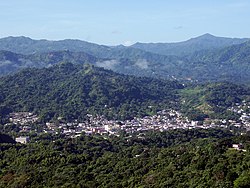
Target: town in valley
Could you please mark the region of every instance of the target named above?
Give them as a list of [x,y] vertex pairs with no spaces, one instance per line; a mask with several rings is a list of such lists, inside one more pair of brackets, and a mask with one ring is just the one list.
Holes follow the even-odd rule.
[[90,135],[91,134],[99,134],[105,136],[113,135],[118,137],[122,133],[141,135],[139,134],[146,131],[164,131],[172,129],[189,129],[200,128],[204,129],[213,128],[226,128],[233,127],[242,128],[247,131],[250,130],[250,115],[249,111],[250,107],[249,103],[243,101],[242,104],[236,104],[235,106],[228,109],[229,110],[240,115],[239,120],[211,119],[207,118],[203,121],[191,121],[181,113],[175,110],[166,110],[158,111],[157,114],[140,118],[135,117],[130,120],[121,121],[117,120],[107,120],[104,116],[87,114],[86,116],[86,120],[80,122],[76,120],[72,122],[65,122],[62,117],[58,117],[58,121],[54,122],[39,123],[39,118],[37,115],[30,112],[17,112],[9,114],[9,123],[4,124],[4,129],[6,129],[10,126],[14,125],[17,134],[16,139],[17,142],[25,143],[29,141],[28,136],[32,133],[40,134],[45,133],[56,135],[61,134],[73,138],[80,136],[82,133]]

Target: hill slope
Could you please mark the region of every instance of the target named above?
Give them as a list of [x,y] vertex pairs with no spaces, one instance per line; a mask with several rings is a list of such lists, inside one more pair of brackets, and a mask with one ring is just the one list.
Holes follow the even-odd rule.
[[[66,50],[74,52],[85,52],[98,57],[114,56],[114,51],[117,50],[127,49],[123,46],[116,46],[112,47],[90,43],[85,41],[68,39],[64,40],[57,41],[41,40],[34,40],[27,37],[7,37],[0,39],[0,50],[11,51],[17,53],[24,54],[43,53],[55,51],[62,51]],[[194,38],[188,40],[183,42],[171,43],[137,43],[131,46],[133,48],[141,49],[141,50],[153,53],[164,55],[175,55],[180,56],[186,55],[202,50],[213,49],[217,49],[237,44],[244,43],[250,39],[227,38],[223,37],[216,37],[210,34],[204,34],[204,35]]]
[[244,99],[246,102],[250,102],[250,90],[247,86],[237,85],[230,83],[210,83],[212,84],[200,85],[192,87],[187,87],[180,91],[181,99],[182,99],[181,108],[185,115],[186,115],[191,119],[201,120],[207,117],[218,119],[238,119],[237,114],[228,111],[228,108],[234,106],[238,103],[239,105]]
[[250,92],[249,88],[229,83],[217,83],[184,88],[183,86],[175,81],[158,80],[151,78],[140,78],[132,76],[121,75],[104,69],[95,67],[87,64],[83,65],[66,63],[61,63],[49,68],[35,69],[26,69],[12,76],[7,76],[0,79],[0,115],[2,120],[9,112],[18,111],[27,111],[37,113],[44,121],[55,119],[60,116],[70,121],[74,119],[84,119],[86,113],[104,115],[110,119],[118,119],[122,120],[131,118],[135,116],[141,116],[154,114],[158,110],[169,108],[179,109],[191,119],[203,119],[204,117],[219,118],[236,118],[234,113],[228,113],[227,108],[243,101],[250,101]]
[[[199,50],[209,48],[209,50],[203,50],[190,54],[185,57],[171,56],[161,55],[130,47],[119,46],[113,47],[102,46],[94,44],[90,44],[83,41],[66,40],[62,41],[37,41],[27,38],[22,37],[16,38],[6,38],[0,40],[0,50],[1,48],[1,41],[6,43],[8,50],[16,50],[21,52],[23,47],[26,50],[36,49],[37,53],[29,55],[22,55],[4,51],[0,52],[0,75],[15,72],[26,67],[45,67],[62,62],[70,62],[79,64],[90,63],[119,73],[140,76],[144,76],[157,78],[174,79],[187,82],[228,81],[238,83],[250,83],[250,47],[249,42],[239,44],[223,48],[220,47],[242,42],[246,39],[231,39],[219,38],[208,35],[204,35],[185,43],[188,49],[192,50],[191,44],[198,46]],[[6,41],[13,41],[13,43],[7,43]],[[65,51],[53,51],[63,49]],[[53,52],[42,52],[50,50]],[[211,48],[218,48],[212,51]],[[72,50],[72,52],[65,50],[66,49]],[[81,50],[85,52],[77,52]]]
[[215,81],[216,80],[225,81],[229,81],[239,83],[250,83],[250,42],[246,42],[241,44],[230,46],[217,51],[209,52],[211,51],[204,51],[196,53],[188,57],[188,61],[191,62],[190,67],[193,67],[193,71],[194,77],[202,79]]
[[68,62],[78,64],[82,64],[89,63],[101,67],[112,70],[119,73],[132,75],[139,76],[143,76],[159,78],[166,78],[171,79],[173,75],[179,75],[179,73],[182,69],[179,67],[178,69],[178,63],[183,62],[183,59],[173,56],[164,56],[147,52],[137,49],[123,47],[119,47],[108,52],[100,58],[88,54],[84,52],[57,51],[55,51],[44,53],[38,53],[27,55],[18,54],[8,51],[0,51],[0,76],[17,72],[25,68],[32,67],[39,68],[48,67],[55,64],[63,62]]
[[0,51],[0,76],[11,74],[26,68],[33,68],[31,67],[38,68],[49,67],[55,64],[57,64],[63,62],[69,62],[77,64],[82,64],[89,63],[93,64],[100,60],[95,57],[90,55],[84,52],[76,52],[62,51],[43,53],[39,53],[30,55],[26,55],[18,54],[8,51]]
[[[86,113],[97,114],[103,114],[110,118],[116,118],[123,119],[130,118],[136,115],[144,115],[152,110],[159,107],[163,108],[169,106],[173,106],[177,99],[175,94],[177,89],[183,86],[175,82],[156,80],[149,78],[138,78],[131,76],[120,75],[113,72],[87,65],[83,66],[69,63],[62,63],[50,68],[36,69],[27,69],[19,73],[12,76],[7,76],[0,79],[0,112],[9,109],[9,111],[29,111],[37,113],[44,119],[48,120],[60,116],[70,119],[79,119],[84,117]],[[147,108],[149,105],[155,107],[152,109]]]
[[0,39],[0,50],[10,51],[16,53],[25,54],[44,53],[56,51],[64,51],[66,50],[74,52],[83,52],[83,51],[87,53],[94,54],[95,51],[105,51],[109,49],[109,47],[96,44],[78,40],[75,40],[69,39],[57,41],[41,40],[34,40],[30,38],[26,37],[8,37]]
[[213,50],[222,48],[237,44],[240,44],[245,42],[249,40],[249,39],[228,38],[222,37],[216,37],[210,34],[204,34],[204,35],[194,38],[188,40],[183,42],[171,43],[137,43],[133,45],[132,46],[132,47],[144,50],[150,52],[159,54],[164,55],[168,55],[185,56],[201,50]]

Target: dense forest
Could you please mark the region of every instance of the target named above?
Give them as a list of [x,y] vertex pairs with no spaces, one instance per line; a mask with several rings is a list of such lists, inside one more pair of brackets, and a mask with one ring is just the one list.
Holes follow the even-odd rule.
[[102,68],[98,68],[88,64],[83,65],[67,63],[61,63],[49,68],[37,69],[26,69],[14,75],[4,77],[0,79],[0,106],[1,122],[11,112],[25,111],[32,112],[38,115],[42,121],[54,120],[61,116],[67,121],[71,121],[75,119],[82,120],[87,114],[98,115],[103,115],[110,119],[116,119],[121,120],[130,119],[136,116],[139,117],[155,114],[157,111],[170,108],[182,111],[188,118],[196,120],[202,120],[207,117],[233,119],[237,118],[234,113],[228,111],[227,109],[244,100],[249,101],[250,90],[246,86],[229,83],[218,83],[188,86],[185,86],[176,81],[169,81],[143,77],[139,78],[137,77],[118,74]]
[[205,84],[190,86],[180,90],[181,102],[181,111],[191,119],[198,120],[202,120],[207,117],[215,119],[236,119],[237,121],[238,115],[228,110],[228,108],[234,106],[238,103],[242,103],[242,101],[250,101],[250,89],[246,86],[242,85],[238,85],[226,82],[223,83],[215,83]]
[[131,76],[122,75],[106,70],[89,65],[84,66],[68,63],[62,63],[50,68],[38,69],[27,69],[13,76],[8,76],[0,79],[0,111],[3,116],[12,111],[27,111],[39,114],[42,120],[50,120],[60,116],[68,120],[79,119],[84,118],[87,113],[104,115],[109,118],[118,119],[128,119],[137,116],[141,116],[155,112],[160,109],[175,107],[177,102],[177,90],[184,87],[176,81],[170,81],[158,80],[150,78],[138,78]]
[[[250,139],[249,135],[237,136],[237,133],[233,133],[229,131],[216,129],[202,130],[196,129],[194,130],[174,130],[166,132],[150,132],[143,134],[140,138],[135,136],[129,137],[125,135],[120,137],[104,138],[97,135],[93,136],[82,135],[81,137],[74,139],[55,137],[48,135],[33,136],[31,141],[28,145],[12,144],[0,144],[0,187],[112,187],[218,187],[225,188],[234,187],[239,188],[248,187],[250,183],[250,155],[249,151],[250,143]],[[232,149],[232,144],[242,143],[244,150],[240,150]]]
[[249,102],[250,89],[246,86],[229,83],[215,83],[199,85],[184,86],[176,81],[169,81],[150,78],[129,76],[119,74],[89,65],[80,65],[68,63],[61,63],[50,68],[36,69],[27,69],[12,76],[7,76],[0,79],[0,102],[1,122],[10,112],[27,111],[32,112],[39,115],[42,121],[47,121],[62,117],[69,121],[76,119],[83,119],[87,113],[95,115],[103,115],[110,119],[120,119],[118,120],[130,119],[135,116],[139,117],[154,114],[160,110],[172,108],[181,111],[191,119],[198,120],[202,120],[207,117],[216,118],[237,119],[237,115],[227,110],[230,107],[245,100]]

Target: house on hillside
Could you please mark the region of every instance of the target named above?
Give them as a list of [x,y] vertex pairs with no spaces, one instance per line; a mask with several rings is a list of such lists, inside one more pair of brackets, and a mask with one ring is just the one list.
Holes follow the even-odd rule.
[[28,137],[20,136],[22,137],[18,137],[14,140],[19,143],[26,144],[30,141],[29,137]]
[[240,144],[234,144],[233,143],[232,148],[240,151],[246,151],[244,148],[243,144],[239,143]]

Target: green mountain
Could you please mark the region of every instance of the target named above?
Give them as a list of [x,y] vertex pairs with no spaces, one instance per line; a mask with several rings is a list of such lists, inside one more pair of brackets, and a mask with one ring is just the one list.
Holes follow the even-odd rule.
[[195,53],[188,57],[188,61],[191,62],[189,67],[193,67],[193,77],[196,77],[197,79],[214,81],[218,80],[223,81],[229,81],[239,83],[250,83],[250,42],[246,42],[241,44],[235,45],[228,47],[215,51],[203,51]]
[[[151,53],[147,52],[141,53],[134,53],[133,49],[129,48],[123,51],[130,57],[130,64],[123,63],[119,63],[115,64],[112,70],[117,71],[121,73],[132,74],[142,74],[143,76],[147,76],[159,78],[176,79],[180,81],[203,82],[214,82],[227,81],[237,83],[241,83],[250,84],[250,42],[245,42],[245,43],[234,45],[220,49],[214,50],[205,50],[199,51],[189,55],[184,58],[179,57],[175,56],[165,56]],[[125,57],[124,53],[121,57]]]
[[[108,63],[108,68],[121,73],[129,73],[127,74],[141,73],[137,76],[149,76],[171,78],[173,69],[182,59],[177,57],[171,56],[165,56],[148,52],[138,49],[128,47],[120,46],[113,46],[113,47],[94,44],[83,41],[77,40],[48,41],[46,40],[33,40],[29,38],[25,37],[9,37],[0,39],[0,50],[9,51],[20,54],[24,54],[28,55],[33,54],[36,56],[40,56],[39,54],[64,51],[77,52],[84,52],[93,56],[97,59],[103,59],[114,60],[118,63],[114,64],[107,61],[102,64],[98,63],[99,66],[106,68]],[[33,59],[28,57],[28,62],[33,61]],[[47,60],[41,59],[39,61],[43,62]],[[76,60],[72,59],[72,63]],[[161,71],[163,66],[164,71]],[[1,64],[7,64],[5,62]]]
[[[62,51],[66,50],[74,52],[85,52],[94,56],[103,58],[109,58],[113,56],[121,55],[121,50],[128,49],[128,48],[121,45],[112,47],[108,46],[100,45],[79,40],[75,40],[69,39],[57,41],[39,40],[34,40],[27,37],[8,37],[0,39],[0,50],[11,51],[17,53],[24,54],[43,53],[55,51]],[[180,56],[186,55],[202,50],[213,49],[217,49],[237,44],[244,43],[250,39],[227,38],[223,37],[216,37],[210,34],[206,34],[183,42],[171,43],[137,43],[131,46],[131,48],[141,49],[141,50],[153,53],[164,55],[173,55]]]
[[14,73],[23,69],[28,68],[38,68],[49,67],[55,64],[57,64],[63,62],[69,62],[77,64],[83,64],[88,63],[93,64],[100,60],[99,59],[84,52],[76,52],[62,51],[43,53],[38,53],[30,55],[22,55],[7,51],[0,51],[0,76],[9,74]]
[[181,111],[191,119],[199,120],[203,120],[204,118],[208,117],[216,119],[237,119],[238,115],[227,110],[228,108],[234,106],[238,103],[240,104],[244,100],[250,103],[250,88],[245,86],[232,84],[233,83],[211,83],[209,84],[199,85],[187,87],[181,90],[180,89],[181,103]]
[[10,112],[21,111],[27,111],[36,113],[45,121],[62,117],[70,121],[74,119],[84,119],[86,113],[104,115],[111,119],[129,119],[135,116],[151,115],[162,109],[172,108],[180,110],[191,119],[201,120],[207,117],[216,118],[237,119],[234,113],[229,113],[227,108],[243,101],[250,101],[250,89],[245,86],[236,85],[231,83],[216,83],[193,86],[184,86],[175,81],[169,81],[156,79],[145,77],[137,77],[118,74],[111,71],[85,64],[84,65],[67,63],[60,63],[51,67],[39,69],[29,68],[13,75],[5,76],[0,79],[0,108],[1,122]]
[[[193,53],[183,58],[175,56],[166,56],[149,53],[151,55],[145,56],[144,60],[141,55],[139,63],[145,66],[139,66],[135,67],[136,63],[131,64],[122,69],[115,68],[111,70],[123,72],[124,71],[134,74],[133,69],[139,72],[145,76],[149,76],[159,78],[176,79],[180,81],[197,82],[221,82],[227,81],[235,83],[241,83],[250,84],[250,41],[214,50],[204,50]],[[134,57],[132,53],[129,57]],[[128,49],[127,50],[133,51],[134,50]],[[125,64],[121,64],[121,66]]]
[[[210,82],[225,81],[248,84],[250,83],[249,42],[241,43],[246,39],[231,39],[214,37],[208,34],[183,43],[188,44],[185,48],[191,51],[185,57],[181,57],[170,55],[162,55],[130,47],[119,46],[111,47],[98,45],[76,40],[53,41],[39,40],[34,40],[23,37],[12,37],[0,39],[0,49],[15,51],[22,53],[29,53],[26,55],[17,54],[7,51],[0,51],[0,75],[4,75],[10,73],[15,72],[27,67],[35,67],[39,68],[46,67],[62,62],[69,62],[79,64],[83,64],[88,63],[124,74],[139,76],[177,80],[184,82]],[[178,52],[183,52],[182,48],[178,48]],[[190,47],[191,44],[199,47]],[[31,49],[36,49],[33,54],[28,54],[34,52]],[[237,45],[227,46],[236,43]]]
[[137,43],[133,45],[132,46],[132,47],[144,50],[150,52],[159,54],[164,55],[169,55],[184,56],[203,50],[215,50],[237,44],[240,44],[250,40],[250,39],[229,38],[221,37],[216,37],[210,34],[204,34],[204,35],[194,38],[188,40],[183,42],[169,43]]
[[83,51],[90,54],[95,54],[95,52],[105,51],[109,49],[109,47],[83,41],[69,39],[57,41],[41,40],[34,40],[27,37],[8,37],[0,39],[0,50],[10,51],[15,53],[24,54],[29,55],[27,54],[42,53],[46,53],[56,51],[62,51],[83,52]]
[[[127,119],[136,116],[144,115],[160,108],[173,107],[177,99],[175,90],[183,87],[176,82],[157,80],[150,78],[138,78],[131,76],[122,75],[106,70],[89,65],[81,65],[66,63],[61,63],[49,68],[37,69],[26,69],[12,76],[7,76],[0,79],[0,114],[12,111],[27,111],[34,112],[40,115],[44,121],[61,116],[67,119],[79,119],[84,118],[87,113],[94,114],[101,114],[114,119]],[[153,108],[148,108],[148,106],[153,106]]]

